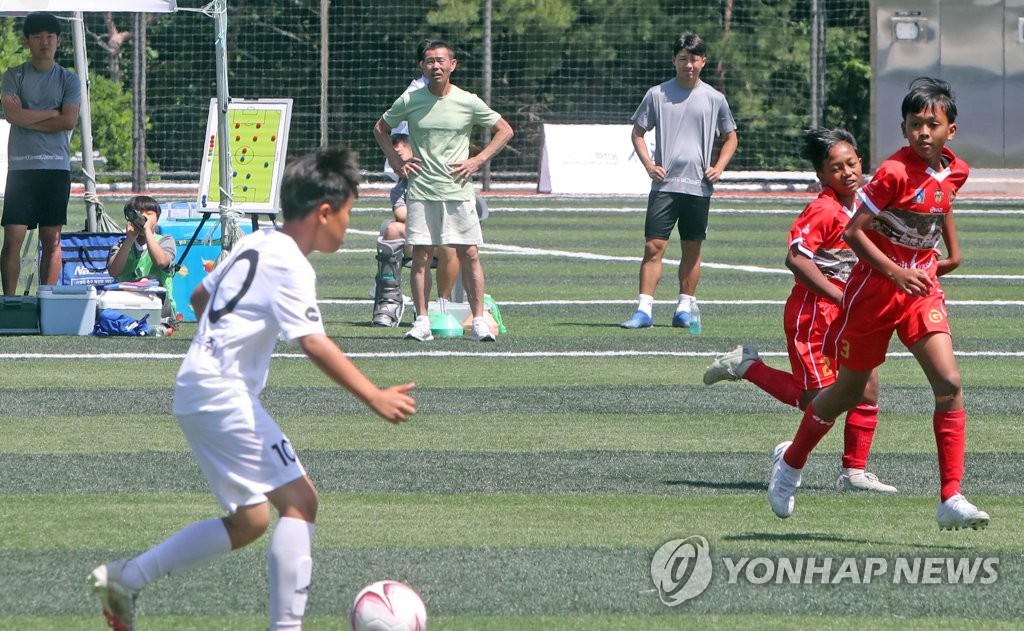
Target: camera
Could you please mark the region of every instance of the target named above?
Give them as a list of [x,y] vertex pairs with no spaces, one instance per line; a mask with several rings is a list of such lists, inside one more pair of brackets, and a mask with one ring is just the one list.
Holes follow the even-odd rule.
[[131,201],[130,201],[124,205],[124,213],[125,219],[136,227],[140,231],[144,230],[147,222],[145,217],[135,209]]

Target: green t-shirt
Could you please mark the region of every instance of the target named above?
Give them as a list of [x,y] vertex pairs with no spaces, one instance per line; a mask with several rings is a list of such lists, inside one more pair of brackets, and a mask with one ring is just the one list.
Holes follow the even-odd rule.
[[433,95],[427,87],[401,95],[383,116],[383,121],[393,128],[403,121],[408,121],[410,138],[414,155],[421,159],[421,174],[410,176],[407,198],[414,201],[468,201],[473,199],[474,194],[471,182],[458,183],[449,173],[449,164],[467,159],[469,155],[470,138],[473,126],[492,128],[502,117],[475,95],[452,85],[448,94],[440,98]]

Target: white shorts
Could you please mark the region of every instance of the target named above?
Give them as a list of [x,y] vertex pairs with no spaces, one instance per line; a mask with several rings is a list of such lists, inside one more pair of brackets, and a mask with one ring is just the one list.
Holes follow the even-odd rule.
[[415,201],[409,200],[407,208],[406,231],[406,243],[415,246],[464,245],[483,245],[482,233],[475,200],[459,201]]
[[178,423],[190,445],[196,459],[220,505],[232,514],[241,506],[249,506],[267,501],[265,494],[305,475],[305,470],[284,433],[257,401],[236,409],[214,412],[203,412],[177,416]]

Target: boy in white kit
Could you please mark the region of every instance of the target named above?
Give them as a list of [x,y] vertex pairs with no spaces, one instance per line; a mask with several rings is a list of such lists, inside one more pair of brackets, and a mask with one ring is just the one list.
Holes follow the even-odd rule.
[[304,155],[286,167],[282,188],[283,228],[258,231],[242,240],[229,257],[205,278],[190,297],[195,311],[202,314],[192,343],[177,376],[173,411],[197,461],[218,500],[229,516],[193,523],[139,556],[103,564],[90,573],[89,582],[99,599],[109,626],[117,631],[134,630],[135,598],[147,584],[209,563],[258,539],[269,528],[272,503],[280,515],[268,548],[270,630],[300,629],[312,573],[311,542],[318,503],[317,493],[284,432],[262,407],[258,396],[266,383],[271,355],[279,336],[300,347],[318,368],[390,423],[404,422],[416,412],[411,383],[383,389],[370,382],[325,333],[315,293],[315,273],[306,256],[314,250],[332,252],[341,247],[358,190],[359,170],[353,153],[343,146]]

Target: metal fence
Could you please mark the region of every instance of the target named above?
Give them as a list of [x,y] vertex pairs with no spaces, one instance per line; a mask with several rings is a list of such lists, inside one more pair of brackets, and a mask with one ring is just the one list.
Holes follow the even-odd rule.
[[[708,60],[703,79],[726,94],[738,124],[741,146],[730,168],[753,170],[806,169],[797,156],[801,131],[814,123],[851,129],[869,156],[870,22],[868,0],[631,0],[534,0],[367,0],[346,2],[309,0],[281,3],[268,0],[228,0],[228,60],[230,96],[237,98],[291,98],[294,102],[289,153],[301,153],[326,143],[345,141],[361,152],[363,166],[372,172],[384,163],[370,131],[374,122],[418,73],[414,51],[423,37],[441,37],[454,43],[460,63],[452,81],[488,99],[516,130],[515,140],[491,163],[494,176],[530,177],[537,170],[541,127],[544,123],[627,123],[648,87],[672,77],[671,43],[682,31],[698,32],[708,43]],[[209,100],[216,95],[213,19],[199,11],[180,11],[168,15],[86,14],[97,150],[108,157],[107,168],[127,174],[133,161],[137,178],[194,177],[201,161]],[[122,115],[136,93],[135,126],[146,130],[145,153],[125,162],[134,149]],[[72,66],[68,44],[60,61]]]

